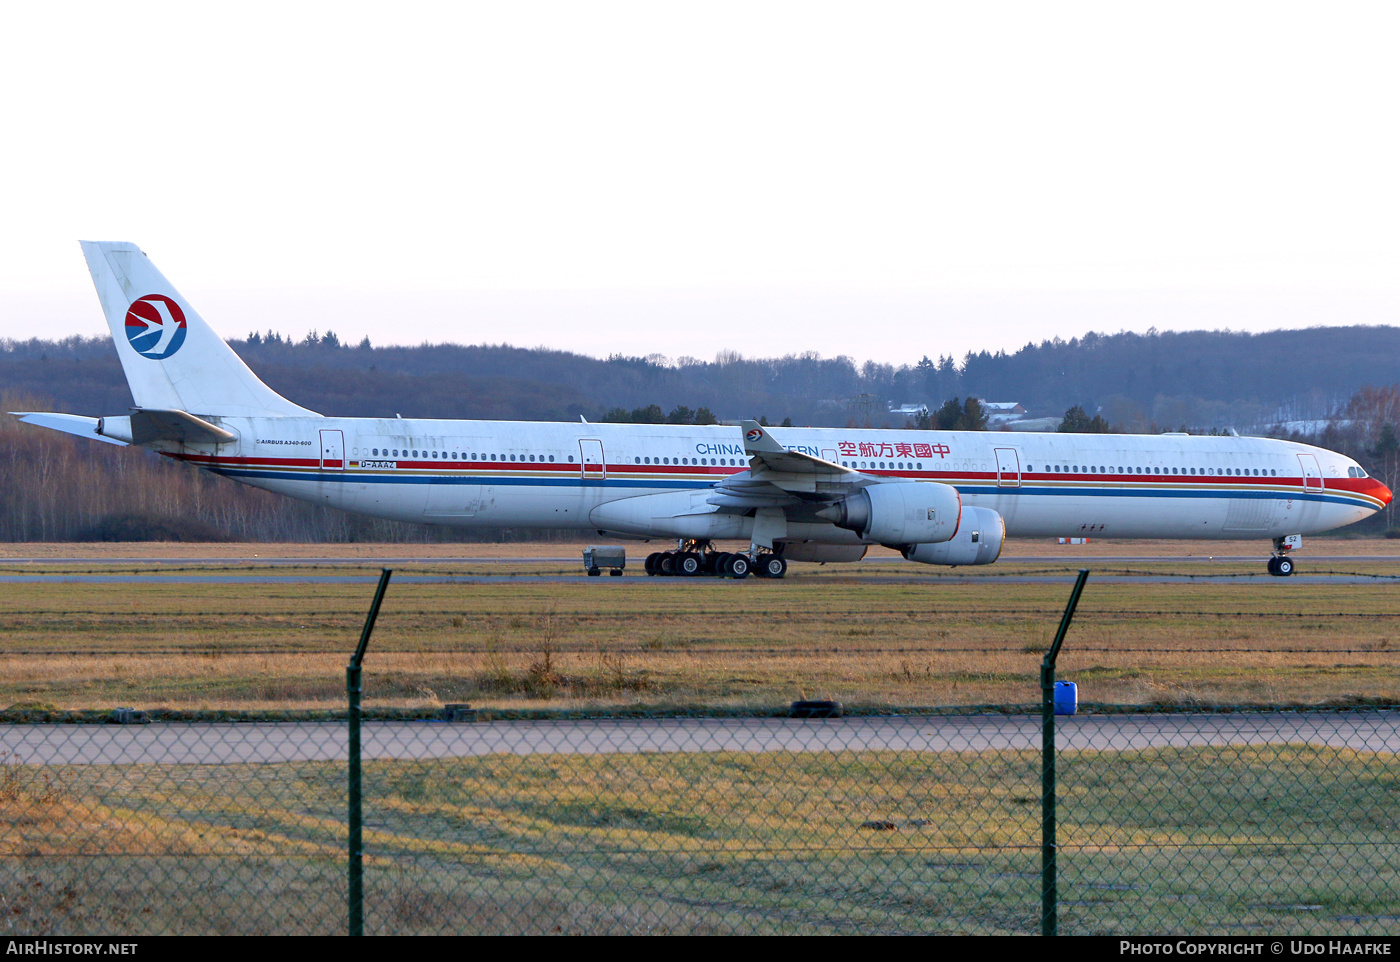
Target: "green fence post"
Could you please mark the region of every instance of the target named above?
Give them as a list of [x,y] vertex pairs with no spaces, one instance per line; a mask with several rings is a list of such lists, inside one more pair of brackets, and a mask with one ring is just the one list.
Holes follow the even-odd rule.
[[1054,700],[1056,661],[1089,573],[1089,569],[1080,569],[1053,644],[1043,658],[1040,675],[1042,692],[1042,935],[1057,936],[1056,793]]
[[382,568],[376,593],[365,622],[359,644],[346,670],[346,686],[348,705],[348,927],[350,936],[363,936],[362,792],[361,787],[361,686],[362,663],[392,571]]

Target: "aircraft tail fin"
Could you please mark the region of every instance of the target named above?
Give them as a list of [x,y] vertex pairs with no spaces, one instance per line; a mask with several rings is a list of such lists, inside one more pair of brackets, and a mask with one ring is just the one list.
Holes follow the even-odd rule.
[[80,242],[137,408],[187,412],[205,416],[319,416],[314,412],[292,403],[264,384],[181,296],[138,247],[128,242]]

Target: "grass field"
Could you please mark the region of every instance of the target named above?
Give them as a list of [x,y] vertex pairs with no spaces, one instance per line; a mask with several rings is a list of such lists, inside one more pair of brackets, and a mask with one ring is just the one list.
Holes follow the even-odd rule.
[[[370,933],[1036,932],[1039,925],[1039,759],[1036,753],[926,752],[545,756],[371,763],[366,766],[366,924]],[[1060,816],[1061,932],[1331,933],[1388,931],[1400,910],[1400,878],[1392,816],[1400,773],[1395,757],[1281,745],[1277,748],[1068,753],[1063,760]],[[336,933],[344,930],[344,779],[339,763],[273,765],[0,767],[0,871],[5,925],[12,932]]]
[[[630,578],[540,583],[522,575],[579,574],[577,564],[535,560],[489,561],[469,558],[428,563],[400,560],[366,664],[367,705],[427,708],[462,701],[489,708],[697,707],[772,708],[799,698],[835,698],[855,708],[1036,702],[1038,665],[1068,595],[1067,583],[1006,583],[1007,574],[1071,575],[1081,562],[1004,562],[986,569],[930,569],[895,562],[840,566],[795,565],[784,582]],[[291,582],[234,584],[13,583],[0,596],[0,707],[221,709],[336,708],[344,705],[343,672],[372,593],[372,584],[302,583],[295,578],[378,573],[347,550],[323,565],[252,560],[155,560],[150,554],[114,565],[99,545],[90,565],[0,560],[0,573],[274,574]],[[1060,663],[1061,677],[1078,681],[1085,702],[1144,705],[1400,703],[1400,597],[1391,579],[1400,569],[1397,560],[1338,560],[1304,568],[1376,575],[1374,584],[1312,585],[1264,576],[1258,561],[1093,561],[1095,573],[1175,573],[1181,580],[1163,584],[1089,583]],[[1396,542],[1335,542],[1317,552],[1393,554]],[[481,583],[409,583],[413,573],[486,577]],[[1135,557],[1151,551],[1178,555],[1180,544],[1113,546]],[[535,558],[568,555],[569,546],[531,545]],[[229,558],[262,555],[267,546],[235,545]],[[305,558],[311,546],[275,546],[282,557]],[[1258,574],[1246,584],[1218,584],[1216,576]]]

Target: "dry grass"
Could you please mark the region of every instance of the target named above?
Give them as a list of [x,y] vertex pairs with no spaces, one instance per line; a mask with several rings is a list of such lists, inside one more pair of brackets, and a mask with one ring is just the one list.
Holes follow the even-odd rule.
[[[979,571],[927,569],[895,563],[831,566],[795,565],[786,582],[626,578],[542,583],[519,574],[579,573],[575,566],[543,561],[502,564],[466,561],[399,565],[366,662],[367,705],[433,707],[452,700],[500,707],[674,706],[776,706],[798,698],[833,698],[861,707],[1034,702],[1038,697],[1038,665],[1067,597],[1066,583],[1005,583],[1005,575],[1037,572],[1066,578],[1079,563],[1012,562]],[[14,583],[0,595],[0,705],[37,704],[64,708],[331,708],[343,706],[343,667],[355,643],[373,585],[296,581],[378,571],[343,563],[330,569],[291,565],[271,572],[292,582],[195,584],[162,581],[134,584]],[[1137,704],[1295,704],[1400,700],[1400,605],[1391,582],[1323,586],[1261,576],[1245,584],[1221,584],[1207,577],[1164,584],[1089,583],[1061,662],[1061,676],[1080,682],[1082,701]],[[1258,573],[1258,562],[1201,562],[1095,562],[1095,572]],[[137,560],[99,572],[264,574],[258,563],[164,564]],[[477,583],[410,583],[414,571],[491,577]],[[1329,562],[1328,569],[1394,575],[1392,562]],[[1378,553],[1396,542],[1335,542]],[[44,564],[5,567],[1,571],[46,571]]]
[[[366,763],[366,923],[378,933],[1035,932],[1039,905],[1039,760],[1036,752],[731,753],[515,756]],[[1384,931],[1399,908],[1392,820],[1398,762],[1391,756],[1312,747],[1278,746],[1066,753],[1060,787],[1061,932],[1081,934],[1128,931],[1238,932],[1240,927],[1315,933]],[[49,773],[66,786],[59,797],[0,799],[0,890],[6,926],[11,933],[335,933],[344,927],[344,775],[338,762],[264,765],[55,766]]]

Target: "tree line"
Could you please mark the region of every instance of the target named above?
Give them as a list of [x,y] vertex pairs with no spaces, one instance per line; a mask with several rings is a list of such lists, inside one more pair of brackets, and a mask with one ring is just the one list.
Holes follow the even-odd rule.
[[[886,413],[887,403],[925,404],[932,410],[953,397],[1020,402],[1036,417],[1076,407],[1126,430],[1147,431],[1153,425],[1249,429],[1287,410],[1291,417],[1318,417],[1332,412],[1363,386],[1400,382],[1400,327],[1319,328],[1252,334],[1218,331],[1093,334],[1069,340],[1051,339],[1010,352],[976,352],[957,360],[944,353],[897,366],[806,352],[775,358],[749,358],[723,351],[712,360],[618,355],[600,359],[559,351],[492,345],[425,344],[411,347],[348,344],[332,331],[293,338],[276,332],[256,333],[229,343],[260,377],[291,400],[323,413],[343,416],[542,420],[614,420],[658,405],[666,418],[686,412],[727,421],[778,411],[800,425],[897,427],[902,418]],[[122,413],[132,402],[109,338],[76,338],[0,342],[0,382],[16,393],[50,397],[65,411],[92,414]]]

